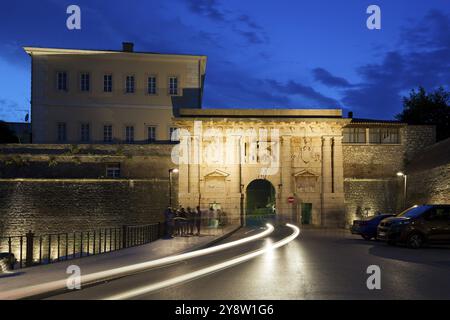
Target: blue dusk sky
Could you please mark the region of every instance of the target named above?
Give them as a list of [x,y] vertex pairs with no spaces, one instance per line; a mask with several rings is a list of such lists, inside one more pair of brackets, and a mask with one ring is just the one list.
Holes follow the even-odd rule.
[[[136,51],[171,53],[203,54],[208,56],[207,71],[203,107],[208,108],[339,108],[354,111],[355,117],[389,119],[402,110],[402,96],[421,85],[428,89],[443,86],[448,89],[450,82],[450,0],[379,0],[375,1],[355,0],[257,0],[142,0],[114,1],[110,0],[68,1],[51,0],[27,1],[2,1],[0,8],[0,119],[10,121],[22,121],[30,106],[30,59],[21,47],[28,45],[50,47],[121,50],[121,41],[134,41]],[[80,5],[82,30],[69,31],[66,27],[66,8],[72,4]],[[381,9],[381,30],[370,30],[366,27],[367,7],[376,3]]]

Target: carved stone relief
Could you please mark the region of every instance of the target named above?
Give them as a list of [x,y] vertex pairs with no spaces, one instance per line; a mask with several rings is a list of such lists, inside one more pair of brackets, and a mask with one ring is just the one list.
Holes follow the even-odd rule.
[[296,192],[300,193],[305,192],[317,192],[318,176],[315,174],[311,172],[306,170],[303,170],[298,173],[294,175],[295,179],[295,184]]
[[315,151],[312,142],[312,137],[294,137],[292,140],[292,155],[294,167],[296,167],[308,165],[314,162],[320,161],[320,153]]

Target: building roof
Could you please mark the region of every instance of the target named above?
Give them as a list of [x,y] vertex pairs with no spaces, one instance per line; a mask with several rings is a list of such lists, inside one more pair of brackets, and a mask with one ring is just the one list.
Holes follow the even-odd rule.
[[206,117],[211,118],[215,117],[226,118],[244,118],[248,117],[255,118],[267,118],[271,117],[278,118],[342,118],[342,109],[195,109],[183,108],[179,110],[179,117]]
[[191,59],[202,59],[206,60],[207,56],[206,55],[184,54],[163,53],[151,52],[134,51],[114,50],[81,49],[61,48],[54,48],[34,46],[24,46],[23,48],[27,54],[47,54],[45,55],[54,54],[102,54],[106,53],[115,54],[138,55],[150,56],[152,55],[156,56],[179,57]]
[[406,125],[406,123],[400,122],[402,121],[392,120],[384,120],[374,119],[356,118],[352,118],[351,120],[351,124],[387,124],[402,125]]

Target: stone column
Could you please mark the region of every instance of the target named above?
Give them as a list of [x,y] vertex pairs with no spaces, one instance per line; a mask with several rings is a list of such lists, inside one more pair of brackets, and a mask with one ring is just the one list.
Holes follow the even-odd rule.
[[240,180],[240,150],[240,146],[241,136],[233,135],[225,138],[227,142],[225,150],[227,151],[225,156],[226,162],[225,166],[230,168],[230,175],[231,173],[230,182],[230,193],[241,193]]
[[200,146],[201,136],[192,136],[191,141],[189,153],[190,156],[189,161],[189,177],[188,175],[189,181],[188,180],[189,188],[189,204],[192,208],[198,205],[199,187],[199,164],[201,160],[201,150]]
[[331,137],[323,137],[323,142],[322,149],[323,153],[322,192],[322,201],[321,224],[328,227],[342,227],[345,219],[344,214],[344,204],[343,181],[342,147],[340,139],[334,140],[333,152],[332,153]]
[[[191,158],[190,156],[191,150],[191,137],[183,135],[180,138],[180,143],[174,147],[178,154],[176,154],[179,163],[178,167],[179,171],[178,174],[174,173],[172,175],[172,181],[178,180],[178,203],[186,203],[190,205],[190,182],[191,168],[189,162]],[[172,167],[177,167],[174,163]],[[175,203],[172,204],[175,206]],[[175,199],[175,197],[172,198]]]
[[331,136],[323,136],[322,139],[322,193],[324,194],[332,192],[332,161],[331,156],[332,152],[331,145]]
[[323,227],[327,225],[327,219],[329,211],[329,199],[331,194],[332,188],[332,177],[331,144],[331,137],[327,136],[322,136],[322,170],[321,179],[322,183],[321,198],[321,208],[320,223]]
[[[289,218],[292,216],[293,204],[288,204],[288,197],[293,196],[292,172],[291,143],[291,136],[281,136],[280,139],[281,145],[280,152],[280,156],[279,160],[281,173],[281,185],[282,183],[280,202],[277,209],[282,214]],[[278,186],[274,186],[276,189],[278,192]]]
[[334,189],[334,193],[343,193],[344,191],[343,170],[343,160],[342,141],[343,137],[341,136],[335,136],[333,139],[334,143],[333,144],[333,153],[334,157],[333,161]]

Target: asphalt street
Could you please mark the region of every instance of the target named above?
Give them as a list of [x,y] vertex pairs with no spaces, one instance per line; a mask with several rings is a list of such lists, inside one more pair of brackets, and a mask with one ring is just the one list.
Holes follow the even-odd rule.
[[[399,299],[450,299],[450,247],[435,247],[416,250],[403,247],[392,247],[380,242],[366,241],[343,230],[302,228],[300,236],[285,246],[270,251],[249,261],[187,281],[148,293],[134,296],[133,299],[169,299],[178,300],[201,299]],[[198,270],[218,264],[265,247],[292,234],[292,229],[285,226],[276,226],[275,231],[268,237],[223,251],[105,282],[79,290],[62,293],[48,299],[103,299],[144,286],[192,273]],[[366,285],[366,281],[369,276],[366,272],[369,265],[378,265],[381,270],[381,290],[369,290]],[[259,231],[248,228],[243,228],[222,242],[232,241]]]

